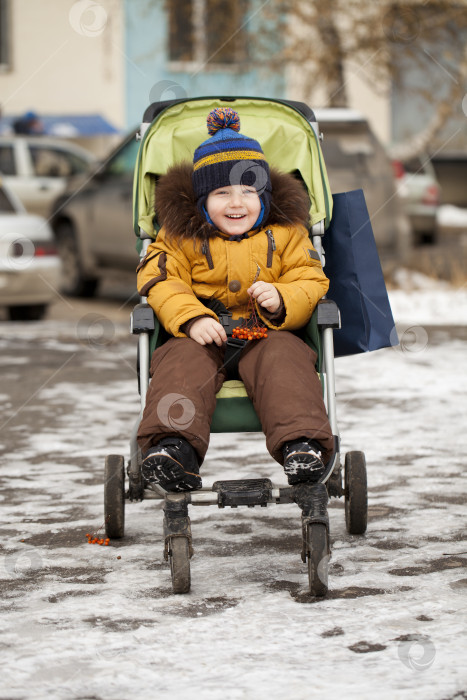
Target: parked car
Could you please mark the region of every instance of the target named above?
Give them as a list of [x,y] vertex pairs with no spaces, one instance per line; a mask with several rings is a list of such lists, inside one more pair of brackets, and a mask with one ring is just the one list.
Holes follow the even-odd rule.
[[61,265],[51,228],[44,218],[27,213],[23,205],[5,185],[0,177],[0,306],[7,308],[10,320],[40,320],[45,314],[48,306],[55,296],[59,287]]
[[421,156],[403,162],[393,161],[394,172],[397,180],[397,191],[402,200],[411,224],[414,244],[437,242],[437,211],[440,204],[440,189],[434,169],[428,156]]
[[336,193],[357,189],[363,189],[380,257],[384,260],[405,255],[410,245],[410,226],[401,201],[396,192],[396,186],[391,161],[385,149],[373,131],[367,119],[355,109],[315,109],[320,131],[323,133],[322,149],[332,192]]
[[66,141],[40,136],[20,135],[0,136],[0,172],[3,176],[3,181],[20,200],[28,211],[43,216],[48,217],[53,202],[66,188],[69,177],[77,174],[89,172],[96,160],[92,154],[84,149]]
[[99,166],[91,177],[79,177],[71,179],[68,189],[53,205],[55,212],[51,221],[64,269],[62,291],[68,295],[91,296],[95,294],[101,277],[110,271],[125,271],[134,272],[138,262],[133,227],[132,187],[134,170],[139,144],[136,140],[136,129],[113,152],[104,164]]
[[467,209],[467,189],[465,185],[467,178],[467,148],[455,150],[446,150],[438,151],[432,158],[431,162],[434,168],[437,180],[440,186],[441,192],[441,203],[455,206],[463,209]]
[[[96,292],[100,279],[111,271],[134,271],[138,261],[133,232],[132,209],[132,195],[133,175],[138,149],[135,129],[115,150],[105,165],[99,168],[91,178],[73,178],[65,194],[55,202],[52,223],[65,270],[63,292],[73,295],[90,296]],[[329,110],[316,110],[320,130],[324,133],[323,151],[332,190],[337,192],[363,188],[372,220],[379,251],[382,256],[396,256],[404,246],[409,234],[409,227],[396,194],[391,162],[363,116],[351,110]]]

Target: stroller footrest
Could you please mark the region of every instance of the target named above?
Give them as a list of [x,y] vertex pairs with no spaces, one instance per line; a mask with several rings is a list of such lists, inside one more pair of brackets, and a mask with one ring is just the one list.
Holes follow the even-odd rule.
[[218,504],[219,508],[245,506],[251,507],[258,506],[266,507],[271,500],[273,487],[272,482],[268,479],[246,479],[242,480],[236,480],[216,481],[212,487],[212,491],[218,492]]

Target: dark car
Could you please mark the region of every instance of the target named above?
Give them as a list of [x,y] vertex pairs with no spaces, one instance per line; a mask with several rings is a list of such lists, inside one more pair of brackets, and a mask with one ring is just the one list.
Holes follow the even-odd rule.
[[[134,272],[138,262],[132,218],[132,193],[133,173],[139,145],[135,129],[90,178],[75,179],[64,196],[54,204],[55,213],[52,221],[64,267],[63,292],[74,295],[91,296],[96,290],[100,279],[112,272]],[[384,258],[403,254],[410,235],[410,229],[396,192],[391,162],[364,117],[351,110],[328,110],[316,111],[320,131],[324,132],[323,151],[332,191],[337,192],[360,188],[364,190],[380,254]]]
[[134,130],[91,175],[75,178],[70,182],[67,190],[53,205],[52,224],[63,266],[62,291],[70,295],[91,296],[96,292],[100,280],[109,270],[134,272],[138,262],[138,255],[135,248],[136,238],[133,232],[132,209],[132,190],[134,169],[139,145]]
[[397,180],[397,190],[402,200],[411,224],[414,244],[433,243],[437,242],[437,214],[440,202],[440,187],[432,164],[427,155],[413,158],[404,162],[396,161],[392,162]]

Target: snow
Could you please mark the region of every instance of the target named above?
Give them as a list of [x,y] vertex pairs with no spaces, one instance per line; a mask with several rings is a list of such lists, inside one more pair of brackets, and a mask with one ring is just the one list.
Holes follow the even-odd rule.
[[331,122],[350,122],[348,121],[361,122],[366,121],[365,116],[360,112],[356,110],[344,108],[318,108],[313,111],[318,122],[322,121]]
[[439,207],[437,211],[437,224],[443,227],[458,227],[466,229],[467,227],[467,209],[458,207],[453,205],[446,204]]
[[[112,340],[103,345],[77,342],[76,325],[55,323],[5,324],[0,345],[2,367],[12,358],[10,373],[2,383],[2,440],[4,453],[0,498],[2,539],[0,545],[2,679],[0,699],[143,699],[260,700],[355,698],[452,700],[464,697],[467,684],[466,623],[467,619],[465,421],[461,422],[466,394],[467,292],[407,273],[390,297],[402,345],[336,361],[338,412],[343,451],[365,450],[369,479],[369,527],[365,537],[350,536],[346,531],[342,500],[332,499],[329,510],[332,542],[328,597],[319,601],[308,596],[306,567],[300,562],[300,513],[295,505],[232,509],[190,507],[195,554],[191,562],[192,585],[190,594],[173,596],[163,550],[161,502],[150,500],[126,506],[126,536],[107,547],[89,546],[84,535],[102,526],[103,458],[108,453],[129,455],[128,439],[139,409],[134,367],[135,344],[123,324],[116,324]],[[213,435],[202,473],[205,486],[220,478],[271,477],[276,484],[286,484],[281,468],[268,455],[262,435],[246,434]],[[35,373],[19,358],[35,357]]]
[[451,286],[448,282],[432,279],[423,274],[407,270],[403,268],[394,273],[394,281],[397,285],[397,289],[390,290],[389,295],[394,318],[399,326],[406,328],[408,324],[417,324],[419,328],[425,325],[441,326],[445,325],[462,326],[467,325],[467,285],[456,287]]

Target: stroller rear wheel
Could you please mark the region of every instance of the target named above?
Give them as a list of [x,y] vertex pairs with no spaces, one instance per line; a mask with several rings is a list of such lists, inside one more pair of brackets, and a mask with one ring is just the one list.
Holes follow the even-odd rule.
[[307,549],[309,588],[311,595],[322,597],[326,595],[328,590],[328,568],[330,555],[329,552],[329,538],[328,529],[324,523],[309,523],[307,526]]
[[189,592],[191,584],[190,563],[190,550],[188,538],[183,536],[170,537],[168,548],[168,552],[170,564],[173,592],[176,593],[185,593]]
[[367,526],[367,477],[365,456],[363,452],[357,451],[353,451],[346,454],[345,459],[345,517],[347,530],[351,534],[359,535],[365,533]]
[[123,456],[117,455],[108,455],[105,460],[104,508],[105,516],[105,527],[107,536],[112,539],[121,539],[124,535],[125,505],[125,479],[124,460]]

